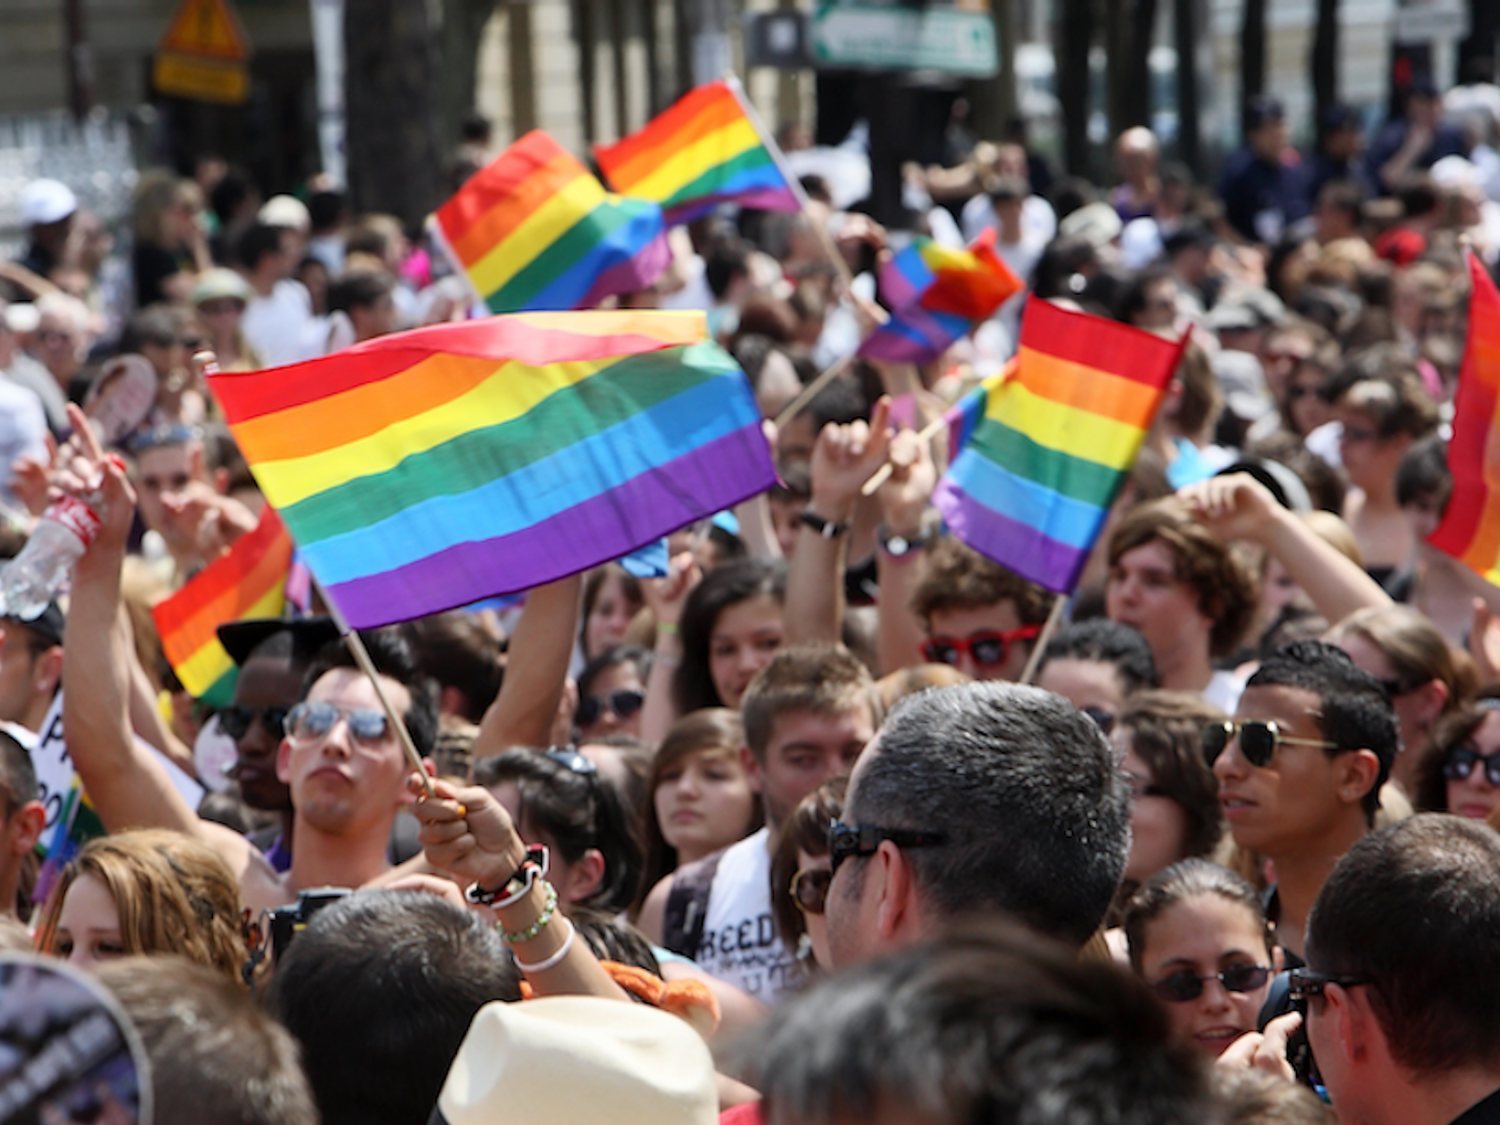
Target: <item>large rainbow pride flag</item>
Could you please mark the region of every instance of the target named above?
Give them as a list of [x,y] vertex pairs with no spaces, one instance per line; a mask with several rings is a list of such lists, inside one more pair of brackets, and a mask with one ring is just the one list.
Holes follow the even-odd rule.
[[964,251],[945,247],[921,235],[887,261],[880,274],[880,295],[891,311],[891,317],[865,340],[858,353],[871,358],[908,363],[922,363],[938,359],[950,346],[990,316],[1023,285],[994,250],[994,230],[987,230]]
[[520,314],[425,328],[372,340],[323,359],[258,372],[214,374],[208,382],[267,499],[277,508],[322,588],[354,628],[379,626],[528,588],[621,556],[771,486],[775,477],[756,402],[744,373],[722,349],[707,341],[706,318],[697,312],[579,312]]
[[216,707],[229,706],[238,669],[216,635],[217,626],[238,620],[281,617],[285,609],[287,584],[295,545],[275,511],[268,505],[254,530],[238,538],[228,551],[198,573],[176,592],[154,606],[152,611],[166,657],[189,694]]
[[1019,353],[1012,364],[971,393],[950,416],[950,430],[962,443],[935,494],[935,503],[953,532],[972,547],[1029,580],[1057,592],[1069,592],[1076,583],[1121,484],[1132,465],[1188,339],[1174,342],[1113,321],[1066,310],[1034,298],[1023,315]]
[[1427,541],[1460,561],[1492,584],[1500,585],[1500,292],[1480,261],[1471,253],[1468,257],[1471,287],[1466,347],[1459,378],[1447,458],[1453,481],[1452,494],[1442,519]]
[[654,202],[610,194],[584,166],[546,133],[538,130],[526,134],[471,178],[436,212],[433,222],[442,242],[492,313],[591,308],[606,296],[648,288],[671,261],[661,210]]
[[737,79],[729,78],[695,88],[637,132],[613,144],[595,146],[595,158],[606,179],[617,192],[658,202],[671,224],[685,223],[728,201],[759,210],[799,211],[799,198],[746,107]]

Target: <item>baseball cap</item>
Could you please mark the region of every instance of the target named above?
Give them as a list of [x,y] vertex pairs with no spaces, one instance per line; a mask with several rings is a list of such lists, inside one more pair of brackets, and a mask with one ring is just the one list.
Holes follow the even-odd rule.
[[216,631],[219,640],[236,666],[242,666],[262,643],[283,632],[292,633],[294,651],[310,658],[327,644],[339,638],[338,629],[329,616],[315,616],[295,619],[268,618],[240,620],[220,625]]
[[61,221],[78,210],[78,199],[69,187],[57,180],[44,178],[31,181],[22,190],[19,197],[21,223],[26,226],[46,225]]
[[63,611],[55,600],[48,603],[46,607],[35,617],[27,618],[18,614],[6,614],[0,617],[0,624],[7,622],[14,622],[32,631],[51,645],[63,645],[66,620]]
[[283,194],[273,196],[264,203],[257,214],[258,221],[264,224],[289,228],[306,234],[310,229],[311,225],[310,213],[304,203],[292,196]]

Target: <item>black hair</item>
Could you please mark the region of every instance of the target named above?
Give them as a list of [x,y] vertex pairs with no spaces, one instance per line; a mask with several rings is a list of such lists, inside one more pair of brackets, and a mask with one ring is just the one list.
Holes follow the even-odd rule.
[[587,663],[579,674],[577,680],[578,692],[581,700],[590,694],[595,681],[609,669],[626,664],[632,665],[644,685],[649,674],[652,653],[638,645],[623,644],[614,646],[597,655]]
[[5,815],[9,816],[23,805],[40,799],[39,784],[31,754],[16,738],[6,731],[0,729],[0,781],[5,787]]
[[1139,631],[1129,626],[1103,618],[1074,622],[1057,631],[1042,653],[1037,669],[1038,676],[1052,660],[1066,659],[1107,663],[1113,666],[1126,696],[1159,685],[1159,677],[1149,645]]
[[716,241],[705,254],[704,278],[715,300],[722,300],[736,278],[748,275],[751,245],[740,238],[724,238]]
[[359,268],[347,271],[330,284],[328,294],[328,307],[330,311],[350,312],[355,308],[368,308],[394,291],[395,280],[382,269]]
[[277,964],[267,997],[270,1009],[301,1043],[305,1070],[314,1090],[324,1125],[426,1125],[448,1071],[475,1014],[488,1002],[520,1000],[519,977],[494,928],[456,906],[429,895],[398,890],[355,893],[317,912]]
[[248,227],[240,237],[236,249],[239,263],[247,269],[254,271],[266,255],[280,252],[283,245],[283,236],[288,228],[257,222]]
[[1319,972],[1368,982],[1369,999],[1396,1065],[1421,1077],[1474,1067],[1492,1070],[1500,1063],[1500,879],[1500,835],[1484,825],[1453,816],[1422,813],[1366,835],[1345,854],[1321,888],[1308,919],[1306,952],[1309,966]]
[[1116,727],[1129,732],[1129,747],[1149,770],[1153,786],[1180,808],[1184,818],[1183,850],[1181,858],[1206,855],[1213,851],[1223,837],[1224,821],[1218,798],[1218,784],[1202,753],[1202,732],[1207,723],[1225,720],[1224,712],[1194,692],[1144,691],[1129,698],[1116,719]]
[[1403,455],[1396,472],[1395,487],[1398,504],[1404,507],[1426,500],[1433,500],[1439,512],[1444,513],[1452,496],[1453,478],[1447,462],[1446,444],[1440,435],[1434,434],[1415,442]]
[[[627,908],[636,896],[643,864],[642,848],[620,794],[599,775],[593,765],[572,750],[549,754],[527,749],[513,749],[474,763],[475,783],[491,788],[510,781],[517,787],[520,809],[519,821],[549,837],[553,848],[569,863],[577,863],[590,848],[598,851],[604,860],[604,873],[598,888],[582,901],[588,906],[614,914]],[[585,768],[574,768],[575,756]]]
[[749,1076],[765,1096],[765,1118],[791,1125],[870,1118],[878,1107],[913,1119],[977,1123],[1133,1125],[1171,1121],[1217,1122],[1205,1067],[1173,1038],[1166,1014],[1144,986],[1123,969],[1102,961],[1087,961],[1002,919],[981,917],[959,923],[935,940],[838,974],[777,1008],[752,1050]]
[[[403,685],[409,693],[411,702],[404,719],[418,753],[425,756],[430,753],[436,743],[438,714],[435,684],[418,668],[411,648],[399,626],[358,632],[377,672]],[[326,673],[337,668],[359,668],[358,664],[340,639],[327,643],[314,659],[304,677],[302,694],[304,698],[315,683]]]
[[463,700],[458,712],[467,722],[479,723],[498,695],[503,681],[504,667],[500,657],[499,642],[477,615],[461,611],[452,611],[414,619],[403,626],[415,660],[426,675],[444,688],[456,688]]
[[1134,323],[1134,317],[1145,310],[1149,291],[1155,286],[1175,280],[1171,268],[1165,265],[1151,265],[1141,270],[1126,281],[1116,294],[1112,310],[1115,319],[1126,324]]
[[[940,833],[948,839],[943,845],[911,849],[906,855],[924,899],[942,917],[998,908],[1050,937],[1080,946],[1100,927],[1120,881],[1129,849],[1129,796],[1111,748],[1097,726],[1058,695],[1019,685],[989,681],[927,691],[900,701],[881,728],[877,751],[866,757],[846,802],[846,821]],[[851,861],[862,879],[865,864]]]
[[1334,742],[1337,747],[1326,752],[1332,756],[1349,750],[1369,749],[1380,761],[1377,777],[1361,803],[1371,821],[1379,804],[1379,790],[1388,778],[1399,744],[1398,725],[1389,697],[1378,681],[1363,670],[1339,647],[1317,640],[1298,640],[1284,646],[1270,655],[1247,682],[1246,688],[1282,686],[1306,691],[1320,698],[1320,711],[1317,720],[1324,739]]
[[231,166],[209,192],[209,205],[222,226],[234,219],[234,212],[253,194],[254,188],[247,172],[241,168]]
[[323,190],[312,194],[307,203],[311,230],[316,232],[328,230],[334,227],[346,212],[348,204],[347,196],[344,192],[336,190]]

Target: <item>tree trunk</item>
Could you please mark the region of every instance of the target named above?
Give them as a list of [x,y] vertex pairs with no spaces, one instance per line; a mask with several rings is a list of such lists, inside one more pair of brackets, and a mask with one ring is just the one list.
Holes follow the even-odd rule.
[[1094,27],[1092,0],[1060,0],[1055,30],[1056,42],[1055,84],[1062,117],[1064,162],[1069,174],[1088,175],[1090,161],[1088,122],[1090,103],[1089,53]]
[[1200,80],[1198,66],[1200,14],[1199,0],[1174,0],[1174,43],[1177,57],[1176,88],[1178,115],[1178,156],[1197,177],[1202,178],[1203,172],[1200,108]]
[[993,78],[972,80],[968,88],[972,126],[980,137],[999,137],[1006,134],[1007,127],[1018,111],[1015,65],[1015,51],[1017,31],[1017,0],[994,0],[992,7],[998,54],[998,72]]
[[1241,132],[1245,131],[1250,101],[1264,94],[1266,63],[1266,12],[1267,0],[1245,0],[1241,37]]
[[[464,116],[475,109],[478,74],[478,55],[485,27],[497,7],[498,0],[443,0],[441,36],[441,140],[443,153],[450,152],[458,142],[460,124]],[[359,7],[359,0],[347,0],[346,11]]]
[[438,103],[439,75],[438,29],[430,22],[427,5],[403,0],[360,0],[347,6],[344,24],[349,188],[354,211],[385,211],[398,217],[410,229],[415,229],[443,196]]
[[1314,41],[1310,55],[1311,83],[1314,94],[1315,128],[1320,131],[1330,111],[1339,100],[1339,0],[1318,0]]
[[1134,0],[1132,17],[1129,29],[1129,50],[1120,129],[1138,125],[1150,126],[1152,107],[1152,74],[1149,61],[1151,51],[1155,43],[1155,27],[1158,7],[1157,0]]

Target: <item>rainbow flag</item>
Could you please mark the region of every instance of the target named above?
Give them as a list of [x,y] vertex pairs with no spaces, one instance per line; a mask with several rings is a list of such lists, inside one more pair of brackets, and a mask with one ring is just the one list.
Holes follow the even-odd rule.
[[771,487],[775,475],[750,384],[728,355],[709,341],[704,314],[625,311],[519,314],[425,328],[369,341],[326,358],[260,372],[216,374],[208,381],[265,495],[280,513],[322,588],[353,627],[374,627],[532,587],[633,551],[669,532]]
[[1478,258],[1471,253],[1467,256],[1472,283],[1465,354],[1460,372],[1447,459],[1453,482],[1452,494],[1440,523],[1427,541],[1457,559],[1492,584],[1500,585],[1500,314],[1500,297],[1494,282]]
[[285,594],[295,544],[275,512],[268,505],[254,530],[239,538],[226,553],[195,575],[182,588],[153,607],[152,611],[166,657],[189,694],[218,708],[230,705],[237,669],[215,633],[220,625],[243,619],[282,617],[286,602]]
[[938,487],[934,501],[953,532],[972,547],[1029,580],[1061,593],[1072,589],[1159,406],[1188,337],[1176,343],[1112,321],[1066,310],[1034,298],[1024,312],[1019,352],[1014,363],[979,387],[950,414],[950,432],[965,439]]
[[467,182],[436,213],[432,221],[440,240],[492,313],[591,308],[606,296],[648,288],[671,261],[660,207],[648,200],[615,196],[549,135],[539,130],[527,133]]
[[994,250],[994,231],[988,229],[965,250],[949,249],[921,235],[891,258],[880,272],[880,293],[893,315],[860,346],[859,355],[906,364],[935,361],[953,344],[988,318],[1010,297],[1021,290],[1022,284]]
[[727,201],[758,210],[799,211],[802,202],[746,105],[737,79],[729,78],[695,88],[636,133],[613,144],[594,146],[595,158],[606,179],[618,192],[658,202],[670,224],[686,223]]

